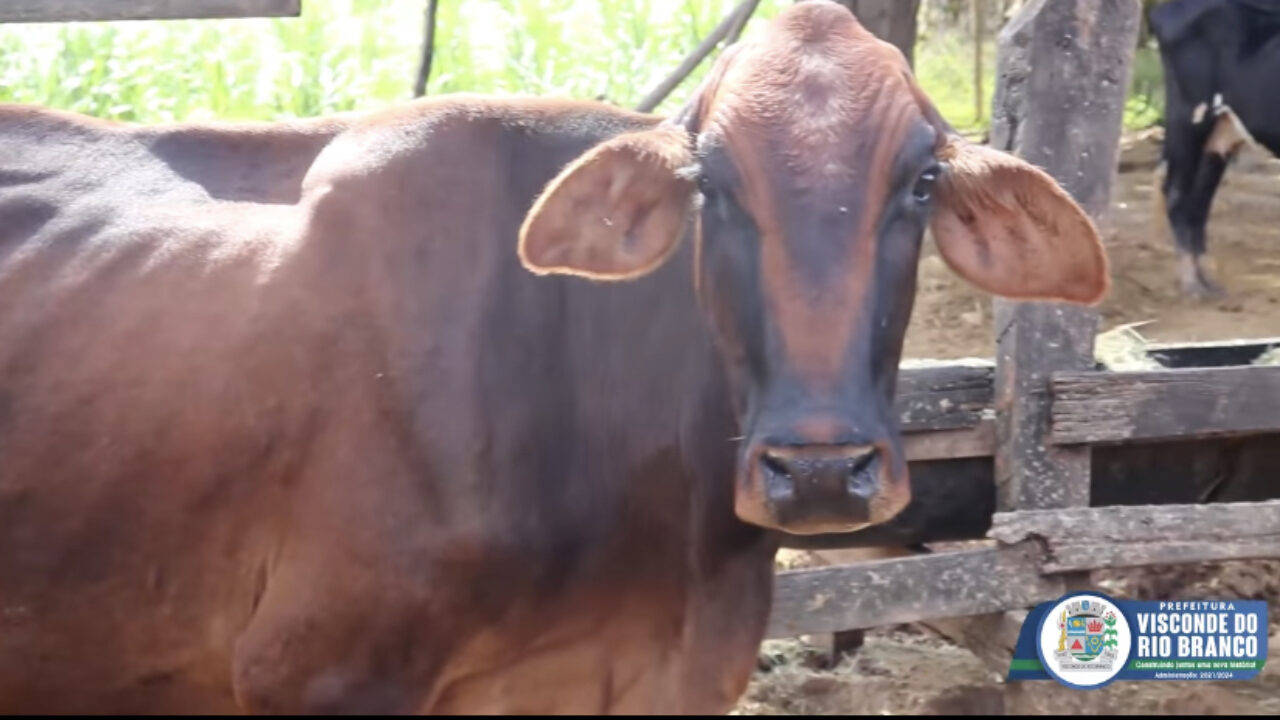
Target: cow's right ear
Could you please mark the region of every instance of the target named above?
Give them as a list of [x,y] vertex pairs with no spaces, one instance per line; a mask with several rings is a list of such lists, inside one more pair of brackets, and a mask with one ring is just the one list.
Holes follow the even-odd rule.
[[696,186],[689,168],[694,164],[688,132],[681,128],[667,124],[652,129],[621,135],[599,144],[567,166],[549,185],[527,215],[519,234],[518,251],[524,267],[537,274],[569,274],[600,280],[625,280],[643,276],[660,266],[677,248],[690,214]]
[[939,155],[948,167],[937,183],[937,201],[931,225],[940,254],[951,268],[974,285],[993,294],[1021,300],[1057,300],[1091,305],[1099,302],[1109,290],[1108,261],[1096,228],[1087,214],[1056,181],[1040,169],[1012,155],[953,136]]

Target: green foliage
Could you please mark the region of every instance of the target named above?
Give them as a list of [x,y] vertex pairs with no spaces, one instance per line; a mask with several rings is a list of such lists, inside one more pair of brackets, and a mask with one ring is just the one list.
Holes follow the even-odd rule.
[[1158,124],[1163,121],[1164,99],[1163,73],[1158,49],[1151,46],[1137,48],[1134,62],[1131,90],[1127,103],[1125,121],[1126,127],[1145,128]]
[[[425,0],[304,0],[302,18],[61,24],[0,26],[0,101],[34,103],[116,120],[152,122],[205,118],[266,120],[372,108],[409,99],[419,58]],[[429,94],[464,92],[600,97],[630,107],[672,70],[736,3],[731,0],[441,0]],[[974,114],[971,43],[960,36],[922,39],[916,49],[917,75],[944,115],[961,129],[979,129]],[[994,42],[984,49],[983,107],[988,109],[994,86]],[[706,61],[657,111],[676,108],[712,64]],[[750,34],[792,0],[764,0],[746,31]],[[1137,98],[1129,107],[1133,123],[1146,123],[1160,112]],[[1139,67],[1143,78],[1159,73],[1158,58]]]
[[[304,0],[302,18],[22,25],[0,26],[0,101],[36,103],[112,119],[150,122],[204,117],[270,119],[371,108],[408,99],[419,60],[425,0]],[[732,8],[733,0],[444,0],[440,3],[430,93],[467,92],[538,94],[598,97],[630,106],[667,73]],[[764,0],[761,15],[770,17],[788,0]]]
[[922,33],[915,48],[915,73],[921,86],[929,95],[942,115],[958,130],[970,132],[984,129],[988,126],[992,99],[994,94],[996,50],[994,40],[984,43],[982,60],[983,76],[982,89],[983,95],[981,120],[977,117],[974,99],[973,65],[974,47],[971,39],[958,33],[932,34]]

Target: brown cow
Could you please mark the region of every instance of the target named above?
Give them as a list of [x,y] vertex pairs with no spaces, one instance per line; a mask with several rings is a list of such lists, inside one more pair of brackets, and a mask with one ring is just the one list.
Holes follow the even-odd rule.
[[981,288],[1008,296],[1096,302],[1107,288],[1105,255],[1090,221],[1047,175],[1014,158],[958,139],[915,85],[899,52],[873,38],[838,4],[811,1],[786,8],[758,38],[723,56],[684,112],[665,120],[589,102],[457,97],[420,100],[386,111],[283,124],[131,127],[33,108],[0,108],[0,712],[723,713],[746,687],[769,611],[777,533],[847,530],[893,518],[910,497],[891,400],[925,223],[954,269]]

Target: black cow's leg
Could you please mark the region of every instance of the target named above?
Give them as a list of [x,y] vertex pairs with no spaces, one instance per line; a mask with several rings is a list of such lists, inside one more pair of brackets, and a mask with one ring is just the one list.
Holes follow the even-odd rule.
[[[1176,144],[1166,139],[1166,159],[1157,170],[1159,184],[1156,189],[1157,199],[1174,238],[1176,250],[1179,258],[1181,284],[1184,292],[1189,290],[1188,280],[1195,277],[1194,269],[1190,263],[1192,242],[1187,210],[1191,182],[1195,179],[1196,157],[1167,152]],[[1176,129],[1171,127],[1170,134]],[[1188,267],[1193,270],[1188,274]]]
[[1206,229],[1215,194],[1230,159],[1215,152],[1206,152],[1198,163],[1192,182],[1185,190],[1170,178],[1166,180],[1166,196],[1169,203],[1169,217],[1178,246],[1179,262],[1179,276],[1184,294],[1205,299],[1222,295],[1222,288],[1204,272],[1203,258],[1207,251]]
[[[1202,260],[1208,251],[1207,246],[1206,230],[1217,189],[1230,160],[1229,156],[1220,155],[1215,152],[1206,152],[1196,175],[1196,182],[1192,189],[1192,205],[1190,205],[1190,227],[1193,231],[1189,238],[1190,262],[1194,271],[1192,289],[1199,297],[1222,296],[1222,288],[1209,277],[1204,270]],[[1184,289],[1188,285],[1184,281]]]

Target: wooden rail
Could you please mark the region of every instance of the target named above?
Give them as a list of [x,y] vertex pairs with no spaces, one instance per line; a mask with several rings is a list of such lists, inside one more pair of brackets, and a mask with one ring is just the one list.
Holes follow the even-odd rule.
[[1081,570],[1226,560],[1280,557],[1280,500],[1252,503],[1228,503],[1197,505],[1131,506],[1065,509],[1053,511],[1029,511],[995,514],[989,536],[1002,542],[1015,544],[1028,540],[1040,541],[1047,553],[1041,570],[1048,573]]
[[[1183,440],[1280,432],[1280,366],[1251,366],[1247,365],[1126,372],[1102,371],[1060,371],[1052,374],[1050,437],[1052,444],[1062,445]],[[992,456],[997,441],[990,424],[994,397],[994,368],[972,365],[902,369],[896,408],[905,434],[904,443],[909,461]],[[1189,355],[1213,355],[1213,346],[1186,347]],[[1181,361],[1181,346],[1158,350],[1173,361]]]
[[1232,367],[1174,369],[1134,372],[1059,372],[1053,376],[1052,441],[1057,444],[1119,442],[1136,440],[1183,439],[1280,431],[1280,366],[1242,366]]
[[3,0],[0,4],[0,23],[13,23],[193,19],[263,17],[297,17],[301,10],[301,0]]
[[895,406],[904,434],[904,450],[909,461],[918,461],[991,456],[994,452],[995,434],[991,417],[994,387],[994,366],[987,364],[957,364],[932,367],[905,367],[901,369]]
[[939,618],[999,612],[1008,608],[1023,607],[1061,596],[1066,590],[1061,580],[1039,574],[1040,550],[1034,542],[1013,547],[967,550],[779,573],[775,586],[772,614],[766,637],[773,638],[844,631]]
[[925,432],[908,433],[903,436],[903,447],[908,461],[918,461],[988,457],[994,454],[996,440],[994,422],[986,418],[973,427]]
[[992,406],[994,389],[994,366],[987,364],[950,364],[931,367],[905,367],[901,369],[896,396],[896,408],[903,432],[915,432],[975,427]]
[[775,585],[773,611],[767,633],[770,638],[843,631],[941,618],[978,615],[1028,607],[1064,595],[1070,573],[1109,568],[1280,557],[1280,499],[1266,502],[1195,505],[1125,506],[1012,511],[996,514],[988,536],[997,542],[994,547],[919,555],[912,557],[778,573]]

